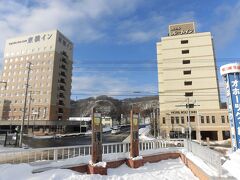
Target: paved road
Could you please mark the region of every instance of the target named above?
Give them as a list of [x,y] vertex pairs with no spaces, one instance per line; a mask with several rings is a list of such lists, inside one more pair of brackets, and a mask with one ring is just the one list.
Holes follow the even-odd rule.
[[[86,135],[88,136],[83,136],[65,137],[53,139],[38,139],[24,137],[23,143],[33,148],[52,147],[65,146],[84,145],[92,144],[91,143],[91,135]],[[121,133],[117,134],[112,134],[109,132],[103,133],[103,143],[109,143],[118,142],[122,142],[128,136],[130,132],[130,128],[128,127],[123,127],[125,128],[121,128]]]

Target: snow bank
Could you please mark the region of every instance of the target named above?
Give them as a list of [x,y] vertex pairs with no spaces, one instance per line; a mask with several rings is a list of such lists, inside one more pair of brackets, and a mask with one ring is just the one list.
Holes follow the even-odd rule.
[[193,174],[182,162],[179,158],[175,159],[164,160],[160,162],[151,164],[147,163],[142,167],[135,169],[130,168],[125,164],[117,168],[113,169],[108,169],[108,176],[95,175],[91,175],[78,173],[71,170],[65,169],[55,169],[47,171],[40,173],[32,174],[31,172],[33,167],[27,164],[12,165],[6,164],[8,165],[0,165],[0,180],[10,180],[14,179],[23,180],[27,180],[31,179],[32,180],[67,180],[65,179],[71,180],[75,179],[82,180],[134,180],[144,179],[146,180],[159,179],[165,179],[172,180],[176,179],[195,180],[197,179]]
[[[104,127],[103,129],[102,127],[102,132],[108,132],[112,130],[111,127]],[[91,135],[92,134],[92,130],[88,130],[85,134],[86,135]]]
[[218,176],[218,175],[215,169],[206,164],[202,159],[196,156],[193,153],[189,152],[185,151],[187,150],[182,150],[182,153],[186,155],[185,156],[189,159],[200,168],[209,175],[212,176]]
[[230,174],[240,180],[240,150],[237,150],[237,151],[229,155],[229,160],[228,160],[224,163],[222,167],[227,170]]
[[54,135],[48,136],[47,135],[41,136],[35,136],[37,135],[33,136],[32,138],[37,139],[51,139],[56,137]]
[[137,160],[142,160],[144,158],[142,156],[139,156],[135,157],[130,157],[130,159],[134,161]]
[[25,146],[24,148],[10,147],[5,147],[1,145],[0,146],[0,152],[8,152],[17,151],[25,149]]
[[98,167],[104,167],[105,168],[107,164],[108,163],[104,162],[92,163],[92,161],[89,161],[89,164],[95,167],[95,166]]
[[153,140],[156,138],[154,138],[149,134],[151,129],[151,126],[150,125],[143,128],[140,128],[139,131],[139,139],[145,141]]

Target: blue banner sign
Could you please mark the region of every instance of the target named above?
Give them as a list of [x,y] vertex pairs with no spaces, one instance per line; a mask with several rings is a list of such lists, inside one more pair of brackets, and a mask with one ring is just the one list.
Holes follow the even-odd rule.
[[235,151],[240,148],[240,64],[235,63],[233,64],[228,64],[221,67],[220,71],[226,86],[226,92],[228,107],[229,120],[232,144],[233,151]]

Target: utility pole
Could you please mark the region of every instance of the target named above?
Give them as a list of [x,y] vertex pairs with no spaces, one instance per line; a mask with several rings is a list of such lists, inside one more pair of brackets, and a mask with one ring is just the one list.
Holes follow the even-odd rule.
[[29,101],[28,110],[28,114],[27,127],[27,132],[29,128],[29,126],[30,112],[31,102],[32,98],[31,97],[33,91],[29,91]]
[[[32,95],[32,93],[34,93],[38,92],[39,94],[39,91],[29,91],[29,99],[28,110],[28,114],[27,127],[27,131],[29,128],[29,124],[30,116],[31,102],[33,100]],[[31,114],[32,114],[32,113],[31,112]]]
[[184,107],[184,105],[187,109],[187,116],[188,122],[187,120],[188,126],[188,137],[191,142],[192,137],[191,136],[191,130],[190,115],[190,108],[194,108],[196,106],[201,106],[199,105],[195,105],[194,103],[192,104],[189,103],[189,98],[187,98],[187,104],[183,105],[176,105],[176,107]]
[[189,139],[191,143],[191,130],[190,117],[190,109],[189,98],[187,98],[187,104],[188,118],[188,125],[189,135]]
[[26,111],[27,96],[28,92],[29,83],[29,79],[31,68],[32,63],[30,62],[28,62],[28,66],[27,68],[28,70],[27,79],[25,91],[25,97],[24,102],[23,115],[21,125],[20,136],[19,143],[19,147],[22,147],[23,137],[24,126],[24,122]]

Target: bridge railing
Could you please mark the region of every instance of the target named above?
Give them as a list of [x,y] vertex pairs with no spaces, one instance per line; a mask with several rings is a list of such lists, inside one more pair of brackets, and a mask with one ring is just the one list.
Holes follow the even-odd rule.
[[[91,155],[91,145],[82,145],[78,146],[70,146],[56,147],[48,148],[26,149],[21,149],[16,151],[0,152],[0,164],[7,163],[17,164],[20,163],[29,163],[43,161],[52,161],[63,160],[81,156],[86,156]],[[124,154],[130,152],[130,143],[126,142],[121,142],[119,143],[113,143],[103,144],[102,153],[105,154]],[[166,148],[172,145],[168,142],[170,141],[162,140],[153,140],[151,141],[140,141],[139,144],[139,148],[140,152],[157,149]]]
[[215,151],[205,146],[203,146],[195,142],[191,142],[188,140],[184,140],[184,148],[187,150],[200,158],[207,164],[214,169],[215,169],[219,176],[222,174],[222,169],[221,158],[224,156],[218,152]]

